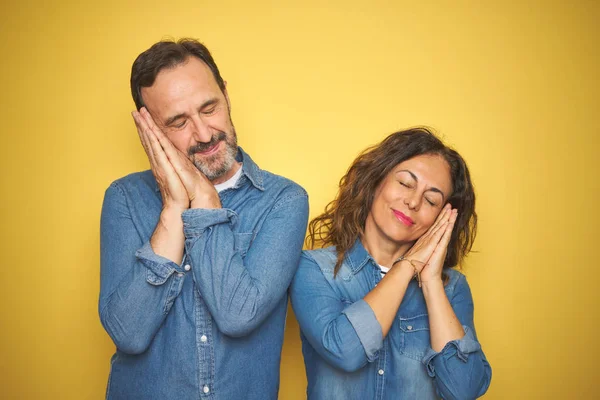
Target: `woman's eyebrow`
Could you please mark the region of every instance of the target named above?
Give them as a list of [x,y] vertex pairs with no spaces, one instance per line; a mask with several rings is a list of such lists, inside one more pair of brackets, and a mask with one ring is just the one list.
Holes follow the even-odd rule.
[[408,172],[412,177],[415,181],[419,182],[419,178],[417,178],[417,176],[410,171],[406,169],[401,169],[400,171],[396,171],[397,175],[398,174],[401,172]]
[[[445,197],[444,194],[439,188],[435,187],[431,187],[426,190],[427,191],[432,191],[438,193],[442,196],[443,201],[445,201]],[[411,176],[414,180],[418,182],[419,181],[417,176],[412,172],[409,170],[399,170],[401,171],[397,171],[397,173],[404,172],[406,172],[411,175]]]
[[409,170],[400,170],[395,173],[405,172],[409,173],[414,180],[418,182],[418,178],[417,177],[414,173]]
[[426,190],[426,191],[430,191],[438,193],[442,196],[442,200],[445,201],[445,197],[443,192],[439,189],[435,187],[431,187]]

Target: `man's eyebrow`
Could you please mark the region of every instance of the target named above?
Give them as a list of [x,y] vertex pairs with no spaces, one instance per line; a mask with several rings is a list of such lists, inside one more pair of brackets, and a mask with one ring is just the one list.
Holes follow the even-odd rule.
[[[431,187],[426,190],[426,191],[430,191],[438,193],[442,196],[443,201],[445,201],[445,197],[444,194],[439,188],[435,187]],[[397,173],[404,172],[406,172],[411,175],[411,176],[414,180],[418,182],[418,178],[417,177],[414,173],[409,170],[399,170],[401,171],[397,171]]]
[[200,111],[208,107],[217,103],[219,99],[215,97],[205,101],[199,108]]

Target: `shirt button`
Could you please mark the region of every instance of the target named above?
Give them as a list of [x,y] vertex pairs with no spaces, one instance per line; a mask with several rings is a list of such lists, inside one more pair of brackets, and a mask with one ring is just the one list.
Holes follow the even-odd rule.
[[209,387],[206,385],[203,387],[203,392],[205,393],[209,393],[210,391]]
[[184,274],[182,273],[177,273],[177,277],[183,277]]
[[188,264],[187,263],[184,267],[185,272],[186,271],[189,271],[191,268],[192,267]]
[[379,369],[378,372],[379,375],[383,375],[384,374],[384,370],[383,369]]
[[207,341],[207,337],[206,335],[202,335],[200,339],[203,343]]
[[414,328],[410,325],[408,325],[407,328],[407,330],[411,330]]

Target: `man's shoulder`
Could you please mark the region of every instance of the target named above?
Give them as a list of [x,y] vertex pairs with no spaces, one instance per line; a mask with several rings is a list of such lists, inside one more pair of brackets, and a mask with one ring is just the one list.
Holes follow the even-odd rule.
[[279,194],[280,199],[299,196],[309,197],[306,191],[302,186],[290,179],[266,170],[261,170],[263,177],[263,183],[265,192],[274,192]]
[[109,188],[116,188],[123,192],[139,195],[143,195],[143,193],[154,193],[157,189],[156,181],[150,169],[143,171],[132,173],[118,179],[112,182]]

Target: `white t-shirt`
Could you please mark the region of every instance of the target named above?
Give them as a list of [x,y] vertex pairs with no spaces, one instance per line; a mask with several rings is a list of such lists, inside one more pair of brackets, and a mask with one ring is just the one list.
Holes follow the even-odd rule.
[[237,171],[231,178],[224,182],[219,184],[214,185],[215,188],[217,192],[220,192],[226,189],[233,188],[239,179],[242,173],[242,166],[241,164],[239,168]]
[[381,271],[382,278],[384,277],[386,273],[391,269],[389,268],[378,264],[379,267]]

